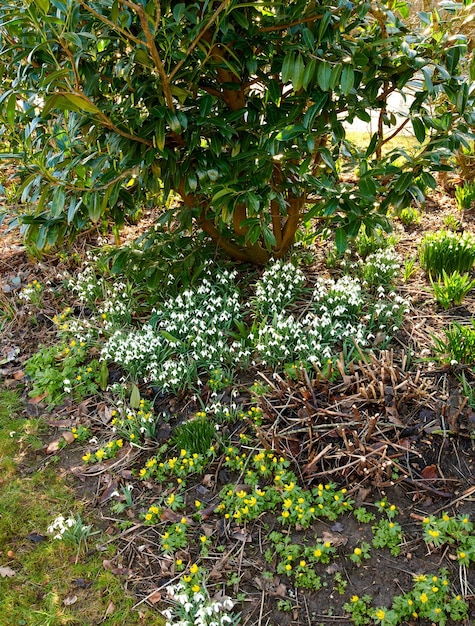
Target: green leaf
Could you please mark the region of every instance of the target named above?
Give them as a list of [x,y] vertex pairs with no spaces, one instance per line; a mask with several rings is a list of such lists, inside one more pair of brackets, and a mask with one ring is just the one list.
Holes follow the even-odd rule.
[[297,92],[302,88],[303,84],[305,70],[305,66],[301,55],[298,54],[294,63],[293,68],[292,77],[291,77],[293,89]]
[[409,171],[410,172],[405,172],[401,174],[397,180],[396,184],[394,186],[394,191],[399,194],[404,193],[412,182],[414,176],[413,172]]
[[344,253],[347,247],[347,233],[345,228],[339,226],[335,233],[335,243],[337,250],[340,254]]
[[222,198],[228,195],[235,195],[236,193],[234,189],[225,187],[227,188],[222,189],[215,194],[214,195],[211,200],[211,204],[215,203],[216,202]]
[[323,91],[328,91],[330,87],[330,83],[331,73],[332,69],[330,63],[324,61],[319,64],[317,72],[317,79],[319,87]]
[[179,22],[181,19],[184,13],[185,13],[186,7],[185,3],[179,3],[174,6],[173,11],[173,16],[175,20],[175,22]]
[[311,84],[315,74],[316,66],[316,62],[315,58],[311,58],[305,67],[302,84],[305,90]]
[[51,214],[54,219],[60,216],[64,209],[65,199],[65,193],[63,187],[57,187],[54,192],[52,197],[51,206]]
[[319,153],[324,163],[335,173],[336,173],[336,165],[331,153],[328,148],[319,148]]
[[278,105],[280,104],[281,98],[281,87],[279,82],[275,79],[271,79],[268,85],[268,95],[271,101]]
[[49,13],[48,12],[50,3],[49,0],[34,0],[35,3],[41,11],[45,14]]
[[374,197],[376,193],[376,186],[374,182],[370,176],[366,176],[361,178],[358,184],[361,192],[364,196]]
[[300,125],[292,125],[287,127],[278,133],[276,137],[277,140],[286,142],[306,132],[305,126]]
[[284,84],[289,82],[292,77],[294,72],[295,56],[293,52],[289,51],[285,55],[282,67],[282,72],[281,77]]
[[375,132],[372,136],[371,140],[365,153],[365,157],[367,158],[373,154],[377,146],[379,137],[378,138],[378,133]]
[[141,397],[140,392],[137,386],[138,385],[133,384],[132,389],[130,397],[130,401],[129,401],[131,408],[136,409],[138,409],[140,406]]
[[165,121],[163,118],[159,118],[156,123],[155,136],[155,143],[158,150],[163,151],[165,144]]
[[247,205],[251,212],[256,214],[259,212],[260,206],[260,202],[259,198],[254,192],[250,191],[246,192],[245,196],[247,203]]
[[420,118],[414,118],[410,121],[412,121],[413,130],[416,137],[419,142],[419,143],[423,143],[426,137],[426,130],[425,126],[423,122]]
[[343,68],[341,78],[341,90],[346,97],[350,93],[353,88],[355,75],[353,67],[349,65],[345,65]]
[[82,97],[75,94],[65,93],[61,94],[54,94],[48,98],[45,102],[42,113],[43,117],[47,116],[49,112],[55,109],[63,110],[67,110],[84,113],[101,113],[95,105],[85,98]]

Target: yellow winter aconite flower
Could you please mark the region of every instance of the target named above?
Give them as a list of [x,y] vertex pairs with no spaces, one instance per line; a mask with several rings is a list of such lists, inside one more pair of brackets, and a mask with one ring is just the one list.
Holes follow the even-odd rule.
[[381,609],[378,609],[375,613],[375,617],[380,620],[383,620],[385,617],[385,611]]
[[353,595],[351,598],[351,602],[354,603],[358,602],[359,598],[357,595]]
[[199,568],[197,564],[195,562],[190,568],[190,573],[194,575],[195,574],[198,572]]
[[441,532],[437,530],[433,530],[431,528],[428,532],[429,535],[434,538],[439,537],[440,533]]
[[357,546],[354,550],[354,554],[358,556],[360,556],[362,554],[362,550],[358,547]]
[[88,462],[91,458],[91,452],[87,452],[86,454],[82,456],[82,460],[85,462]]
[[426,593],[424,591],[419,598],[421,603],[424,604],[428,602],[428,597]]
[[200,586],[197,584],[196,584],[192,586],[192,590],[194,593],[198,593],[200,590]]

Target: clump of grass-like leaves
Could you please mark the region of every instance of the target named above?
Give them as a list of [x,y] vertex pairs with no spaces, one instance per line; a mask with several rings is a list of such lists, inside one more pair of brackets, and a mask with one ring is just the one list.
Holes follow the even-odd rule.
[[203,412],[198,414],[195,418],[178,426],[173,437],[173,442],[179,450],[186,450],[192,453],[203,454],[208,451],[212,443],[216,436],[216,430],[212,421]]
[[475,287],[475,280],[471,280],[470,276],[466,273],[462,274],[456,271],[449,274],[443,269],[441,280],[437,281],[431,280],[431,284],[434,291],[434,296],[437,302],[446,310],[452,306],[457,306],[461,305],[463,300],[470,290]]
[[475,324],[472,319],[471,325],[463,326],[455,321],[449,328],[444,330],[445,335],[445,339],[435,338],[435,350],[439,357],[440,361],[453,365],[460,364],[470,365],[475,363]]
[[456,271],[463,273],[470,271],[475,261],[475,237],[469,233],[465,232],[462,235],[445,230],[442,230],[435,233],[427,233],[420,244],[420,258],[421,266],[430,274],[436,277],[442,277],[444,270],[448,275]]
[[465,210],[470,209],[475,201],[475,183],[466,183],[462,186],[456,186],[455,191],[455,196],[457,207],[461,210]]

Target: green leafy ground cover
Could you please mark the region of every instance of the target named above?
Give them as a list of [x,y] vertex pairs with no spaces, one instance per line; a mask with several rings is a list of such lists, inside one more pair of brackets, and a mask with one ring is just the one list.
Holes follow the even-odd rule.
[[[114,556],[114,551],[101,531],[82,519],[94,517],[80,502],[71,487],[62,477],[55,456],[39,461],[37,454],[42,448],[46,427],[44,420],[26,418],[22,401],[17,391],[0,390],[0,471],[1,478],[0,513],[0,624],[12,626],[58,626],[68,624],[106,624],[110,626],[152,624],[160,625],[164,622],[146,607],[133,608],[137,601],[132,595],[124,592],[121,577],[105,567]],[[104,543],[102,550],[96,547]]]
[[[18,419],[24,429],[37,424],[36,453],[42,460],[46,445],[46,468],[32,475],[35,489],[48,489],[47,494],[31,500],[32,481],[18,480],[13,462],[21,439],[8,435],[20,427],[5,423],[8,513],[2,511],[2,566],[11,567],[16,575],[2,579],[9,609],[20,621],[29,609],[31,623],[74,623],[76,603],[66,606],[74,580],[84,579],[96,591],[100,610],[76,623],[94,623],[101,609],[110,624],[142,622],[130,599],[119,609],[120,582],[126,572],[142,608],[154,606],[154,620],[199,622],[217,615],[218,623],[287,623],[332,623],[335,617],[348,624],[470,623],[473,597],[470,573],[475,555],[470,482],[474,444],[466,425],[473,399],[470,365],[474,360],[469,324],[463,324],[465,352],[456,352],[458,326],[449,320],[430,345],[431,365],[412,347],[394,356],[415,308],[403,283],[419,268],[416,255],[411,267],[392,246],[396,240],[361,238],[355,243],[351,256],[330,255],[325,270],[305,247],[288,262],[275,263],[263,272],[237,272],[232,265],[211,266],[205,259],[192,280],[172,276],[154,292],[126,274],[114,275],[103,252],[74,267],[65,263],[12,296],[4,310],[4,328],[12,327],[9,310],[38,330],[47,320],[48,330],[23,359],[16,385],[24,385],[30,412],[34,406],[55,427],[56,436],[43,433],[44,421]],[[114,543],[95,537],[52,539],[47,530],[59,516],[88,519],[96,503]],[[431,381],[434,375],[446,376],[451,363],[460,379],[452,378],[467,397],[440,421],[441,405]],[[83,490],[87,503],[79,507],[56,481],[54,463],[93,486]],[[20,594],[16,586],[35,570],[36,600]],[[435,453],[439,448],[456,455],[459,461],[456,488],[453,468]],[[29,527],[9,527],[9,519],[24,519],[16,507],[27,507]],[[26,547],[19,540],[33,530],[48,540]],[[96,554],[94,547],[102,541],[110,552]],[[91,533],[104,528],[104,522],[92,524]],[[426,278],[427,302],[433,298]]]

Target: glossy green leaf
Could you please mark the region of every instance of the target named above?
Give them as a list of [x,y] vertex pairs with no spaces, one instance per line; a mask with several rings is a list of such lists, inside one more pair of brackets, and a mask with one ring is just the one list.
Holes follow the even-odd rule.
[[346,229],[342,227],[336,229],[335,234],[335,243],[338,253],[342,254],[346,251],[348,240]]
[[303,84],[304,80],[305,67],[302,56],[299,53],[296,57],[293,67],[292,75],[291,79],[293,88],[296,92],[302,89]]
[[415,136],[420,143],[424,143],[426,136],[426,130],[425,126],[423,122],[420,118],[414,118],[411,120]]
[[284,84],[289,82],[292,78],[294,73],[295,56],[293,51],[288,51],[285,56],[282,67],[282,81]]
[[330,83],[331,73],[332,69],[330,64],[325,61],[319,63],[317,71],[317,78],[319,87],[323,91],[328,91],[330,87]]
[[312,83],[315,75],[316,71],[317,64],[315,58],[311,58],[306,65],[304,70],[302,84],[305,89]]
[[347,96],[353,88],[355,75],[353,66],[348,65],[344,65],[341,76],[341,87],[343,94]]

